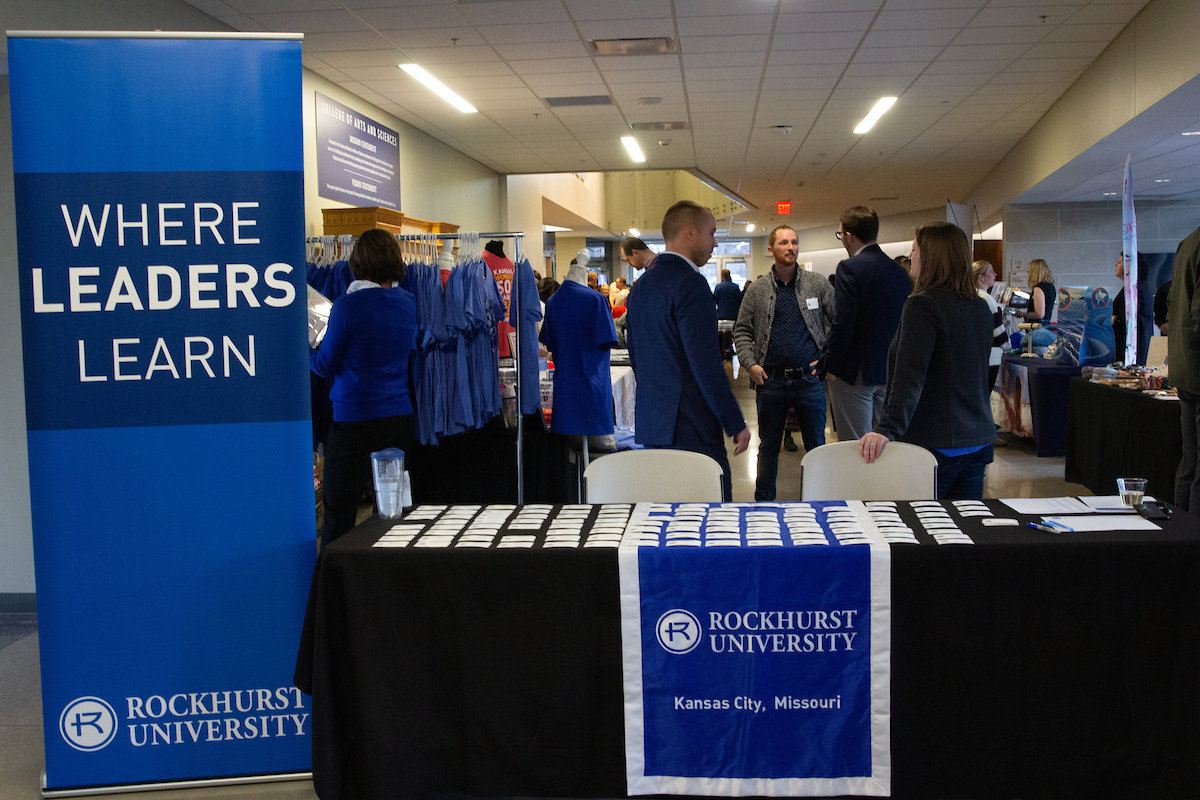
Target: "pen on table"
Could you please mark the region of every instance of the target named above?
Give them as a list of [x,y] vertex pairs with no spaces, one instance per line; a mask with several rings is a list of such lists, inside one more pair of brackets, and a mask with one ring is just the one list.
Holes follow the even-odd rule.
[[1047,532],[1057,534],[1061,533],[1060,529],[1046,525],[1032,522],[1028,522],[1026,527],[1028,527]]

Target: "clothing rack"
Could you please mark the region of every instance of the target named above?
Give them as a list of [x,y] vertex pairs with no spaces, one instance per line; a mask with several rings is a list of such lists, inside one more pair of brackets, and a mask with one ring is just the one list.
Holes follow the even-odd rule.
[[516,308],[518,320],[515,329],[516,350],[514,354],[514,364],[516,376],[517,444],[516,452],[517,466],[517,504],[522,505],[524,500],[523,461],[523,421],[522,342],[522,322],[519,301],[519,285],[518,272],[522,257],[522,242],[525,232],[488,232],[484,233],[465,232],[461,233],[443,233],[397,234],[396,238],[403,242],[437,241],[456,240],[470,236],[479,239],[509,239],[514,241],[514,273],[508,309]]

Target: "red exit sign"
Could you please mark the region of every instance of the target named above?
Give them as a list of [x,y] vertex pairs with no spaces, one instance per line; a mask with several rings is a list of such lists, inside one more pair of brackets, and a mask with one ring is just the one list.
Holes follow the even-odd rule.
[[792,203],[790,202],[776,202],[776,215],[789,215],[791,211]]

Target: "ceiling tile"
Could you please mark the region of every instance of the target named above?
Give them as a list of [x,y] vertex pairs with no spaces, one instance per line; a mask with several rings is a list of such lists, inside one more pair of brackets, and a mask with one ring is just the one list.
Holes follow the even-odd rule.
[[815,77],[840,77],[844,71],[848,69],[844,64],[799,64],[795,65],[776,65],[767,67],[766,78],[793,79]]
[[813,77],[804,78],[802,82],[792,78],[774,77],[763,79],[761,90],[776,92],[789,91],[800,92],[816,90],[829,90],[838,84],[838,77],[829,76]]
[[683,64],[686,69],[753,66],[761,67],[766,61],[766,54],[759,52],[736,52],[732,53],[718,53],[682,54]]
[[819,33],[794,33],[780,34],[778,30],[772,41],[772,63],[806,63],[804,62],[776,62],[774,57],[782,51],[832,50],[840,51],[847,49],[852,51],[859,46],[864,34],[858,31]]
[[702,93],[721,92],[755,93],[759,87],[759,78],[734,80],[692,80],[688,77],[686,84],[689,95]]
[[863,46],[876,48],[885,47],[889,48],[922,45],[933,45],[944,46],[950,44],[959,33],[959,29],[933,28],[914,30],[871,30],[863,42]]
[[1101,4],[1093,3],[1079,10],[1066,22],[1071,23],[1100,24],[1128,24],[1137,14],[1141,9],[1141,3],[1123,3]]
[[684,53],[699,53],[765,51],[768,39],[767,35],[703,36],[683,37],[680,41],[680,50]]
[[444,4],[416,8],[394,7],[362,9],[355,12],[365,23],[378,30],[405,30],[419,28],[459,27],[470,23],[458,11],[456,6]]
[[[1069,0],[1065,5],[1041,3],[1016,6],[1009,6],[994,4],[982,10],[972,21],[972,26],[1039,26],[1051,29],[1063,23],[1083,7],[1087,0]],[[1045,22],[1040,18],[1045,15]]]
[[579,37],[573,25],[569,21],[552,23],[508,25],[490,25],[482,28],[482,32],[486,39],[493,44],[519,44],[553,42],[578,42]]
[[340,50],[377,50],[388,46],[388,42],[372,31],[309,33],[305,35],[303,45],[304,50],[315,53]]
[[931,61],[947,50],[939,46],[921,47],[862,48],[856,53],[854,58],[855,62],[868,62]]
[[805,33],[847,32],[863,33],[869,28],[876,17],[874,12],[850,12],[780,13],[776,25],[776,35],[782,34]]
[[368,30],[368,26],[353,14],[343,10],[333,10],[331,11],[293,11],[286,13],[269,13],[249,14],[248,16],[273,31],[304,32],[340,32]]
[[547,42],[532,44],[512,44],[496,45],[495,50],[501,58],[507,61],[526,60],[537,58],[574,58],[588,55],[586,46],[580,41],[572,42]]
[[334,51],[320,54],[321,60],[334,67],[371,66],[395,66],[402,62],[402,55],[394,48],[387,49],[352,51]]
[[994,74],[1012,64],[1012,59],[994,60],[981,59],[976,61],[953,61],[940,59],[931,63],[924,74],[982,74],[989,75]]
[[965,61],[1011,59],[1019,58],[1030,50],[1030,45],[1022,44],[998,44],[991,45],[951,46],[945,49],[940,58],[947,61]]
[[1085,68],[1094,60],[1087,58],[1034,58],[1026,57],[1017,61],[1007,68],[1007,72],[1050,73],[1071,73]]
[[762,65],[748,67],[708,68],[687,68],[684,74],[689,81],[722,80],[752,80],[756,82],[763,74]]
[[595,66],[590,58],[578,57],[580,58],[521,60],[507,62],[514,72],[520,75],[533,75],[553,73],[580,72],[596,73]]
[[765,35],[771,31],[774,14],[746,14],[733,17],[727,16],[683,16],[678,19],[678,29],[680,37],[738,35]]
[[619,56],[597,57],[596,64],[605,75],[611,71],[618,71],[668,69],[678,69],[679,61],[679,55],[654,55],[652,56]]
[[510,0],[506,2],[485,2],[456,4],[456,8],[467,20],[478,26],[506,25],[511,24],[530,24],[568,21],[569,18],[560,0]]
[[423,66],[436,76],[441,76],[436,65],[447,64],[459,64],[477,62],[495,62],[500,61],[492,47],[485,46],[465,47],[407,48],[402,53],[414,62]]
[[626,86],[630,85],[671,83],[677,86],[682,87],[682,79],[680,71],[676,69],[659,69],[636,71],[616,71],[603,73],[604,79],[612,86]]
[[[728,0],[674,0],[675,12],[677,17],[739,15],[746,12],[745,3],[733,3]],[[769,8],[774,5],[760,0],[751,0],[754,4]]]
[[845,76],[860,76],[883,75],[906,74],[916,76],[926,69],[927,62],[923,61],[889,62],[873,62],[856,60],[845,67]]
[[989,45],[1012,44],[1033,44],[1041,40],[1049,33],[1050,29],[1044,26],[1015,26],[993,27],[978,27],[973,25],[962,30],[961,34],[954,40],[954,45]]
[[301,11],[318,10],[329,10],[336,9],[339,4],[333,0],[298,0],[294,3],[287,0],[224,0],[224,4],[235,9],[239,12],[245,14],[284,12],[295,10]]
[[659,18],[647,19],[627,19],[577,22],[579,29],[584,38],[589,40],[598,39],[631,38],[676,37],[674,21],[668,16]]
[[[939,8],[932,4],[918,7],[914,9],[899,11],[894,8],[894,0],[889,0],[888,4],[881,13],[873,26],[873,30],[917,30],[941,28],[960,28],[968,24],[977,13],[974,8]],[[927,10],[917,10],[922,8]]]
[[616,20],[658,18],[669,18],[671,14],[670,0],[605,0],[601,3],[594,0],[567,0],[567,4],[572,17],[578,21],[591,20]]
[[[854,49],[849,48],[841,49],[801,49],[793,51],[781,51],[773,49],[769,57],[769,65],[818,64],[832,63],[845,64],[849,62],[854,53]],[[856,41],[854,47],[858,46]]]
[[1102,42],[1106,45],[1114,39],[1125,26],[1121,24],[1065,24],[1057,27],[1048,34],[1045,40],[1047,42]]

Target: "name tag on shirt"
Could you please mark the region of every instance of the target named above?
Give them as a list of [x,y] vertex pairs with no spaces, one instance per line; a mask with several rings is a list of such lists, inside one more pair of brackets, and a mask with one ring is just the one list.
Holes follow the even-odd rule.
[[813,297],[806,299],[807,308],[811,310],[819,310],[819,303],[818,298]]

